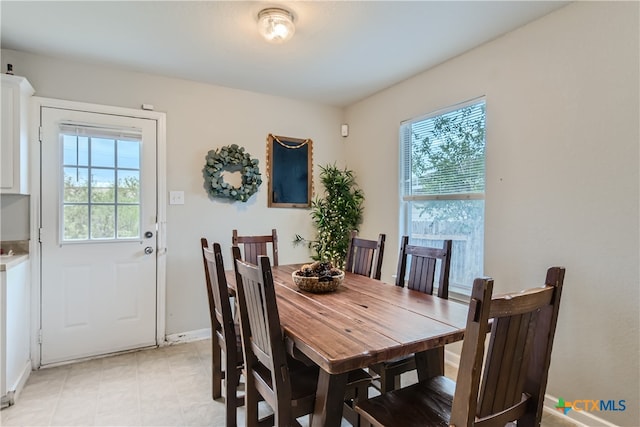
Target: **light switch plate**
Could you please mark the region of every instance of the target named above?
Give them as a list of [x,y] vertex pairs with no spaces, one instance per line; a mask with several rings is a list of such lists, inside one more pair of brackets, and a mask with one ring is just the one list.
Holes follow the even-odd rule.
[[170,191],[169,196],[169,204],[172,205],[182,205],[185,203],[184,200],[184,191]]

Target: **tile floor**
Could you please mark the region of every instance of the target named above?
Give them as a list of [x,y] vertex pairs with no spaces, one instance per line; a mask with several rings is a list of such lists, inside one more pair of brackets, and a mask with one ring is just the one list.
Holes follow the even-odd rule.
[[[16,405],[0,411],[0,425],[4,427],[23,426],[196,426],[224,427],[225,414],[223,400],[213,401],[211,397],[210,340],[195,342],[130,353],[36,371],[32,373]],[[544,413],[542,425],[546,427],[568,427],[575,426],[562,418]],[[244,425],[244,411],[241,407],[238,412],[238,425]],[[342,426],[350,426],[345,420]]]

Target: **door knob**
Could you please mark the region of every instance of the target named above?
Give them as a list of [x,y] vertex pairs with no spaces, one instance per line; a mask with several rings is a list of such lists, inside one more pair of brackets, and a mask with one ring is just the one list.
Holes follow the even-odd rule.
[[145,254],[152,254],[154,251],[154,249],[150,246],[146,246],[144,250]]

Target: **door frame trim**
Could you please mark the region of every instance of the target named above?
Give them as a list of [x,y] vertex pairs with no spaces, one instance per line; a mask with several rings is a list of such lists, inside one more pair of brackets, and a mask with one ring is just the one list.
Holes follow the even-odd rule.
[[44,107],[75,110],[155,120],[156,124],[157,200],[157,229],[156,298],[156,341],[158,345],[166,345],[166,283],[167,225],[166,138],[166,113],[160,112],[56,99],[35,96],[30,99],[29,132],[28,136],[30,152],[30,209],[31,225],[29,246],[31,265],[31,361],[34,369],[41,368],[41,346],[40,342],[41,318],[41,246],[39,242],[40,217],[41,165],[40,134],[41,110]]

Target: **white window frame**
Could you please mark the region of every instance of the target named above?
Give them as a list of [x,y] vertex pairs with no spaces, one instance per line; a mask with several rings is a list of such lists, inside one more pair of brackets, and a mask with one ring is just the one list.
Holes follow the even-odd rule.
[[[485,200],[485,190],[480,193],[476,192],[472,193],[424,194],[405,194],[407,180],[411,178],[411,157],[406,158],[405,149],[405,140],[407,136],[403,134],[407,126],[434,118],[477,104],[485,103],[485,140],[484,149],[486,165],[486,101],[484,97],[480,97],[426,114],[421,116],[406,120],[401,123],[399,129],[399,194],[400,201],[399,224],[400,235],[409,235],[411,240],[411,212],[412,202],[436,200]],[[472,280],[466,279],[463,284],[450,281],[449,290],[449,298],[468,302],[472,286]],[[484,260],[484,244],[480,269],[483,271],[477,271],[473,277],[483,276]],[[454,239],[453,257],[456,257],[456,243]],[[483,223],[482,241],[484,242],[484,230],[486,219]],[[485,170],[485,186],[486,184],[486,168]]]
[[[140,206],[143,195],[141,189],[137,202],[121,203],[118,199],[118,183],[117,176],[119,171],[135,171],[140,172],[140,164],[137,168],[121,167],[117,164],[117,141],[132,141],[138,143],[139,156],[141,153],[141,129],[106,128],[78,123],[61,123],[60,128],[60,139],[65,136],[86,137],[89,141],[93,138],[112,139],[116,145],[114,155],[114,165],[109,167],[95,166],[90,162],[85,166],[61,164],[60,177],[61,184],[59,197],[61,201],[59,214],[61,219],[59,233],[61,245],[91,243],[103,243],[127,241],[142,241],[141,228],[141,218],[138,214],[138,236],[123,237],[118,234],[119,206]],[[89,170],[113,170],[116,178],[114,192],[115,198],[113,202],[107,204],[92,202],[90,192],[93,186],[88,182],[89,198],[85,203],[66,202],[64,196],[64,169],[69,167],[81,167]],[[75,239],[65,238],[64,234],[65,220],[64,207],[75,205],[88,207],[89,228],[87,237]],[[91,222],[93,214],[90,207],[100,205],[109,205],[114,207],[115,227],[113,237],[92,237]],[[64,147],[61,141],[60,148],[60,158],[65,159],[62,151]]]

